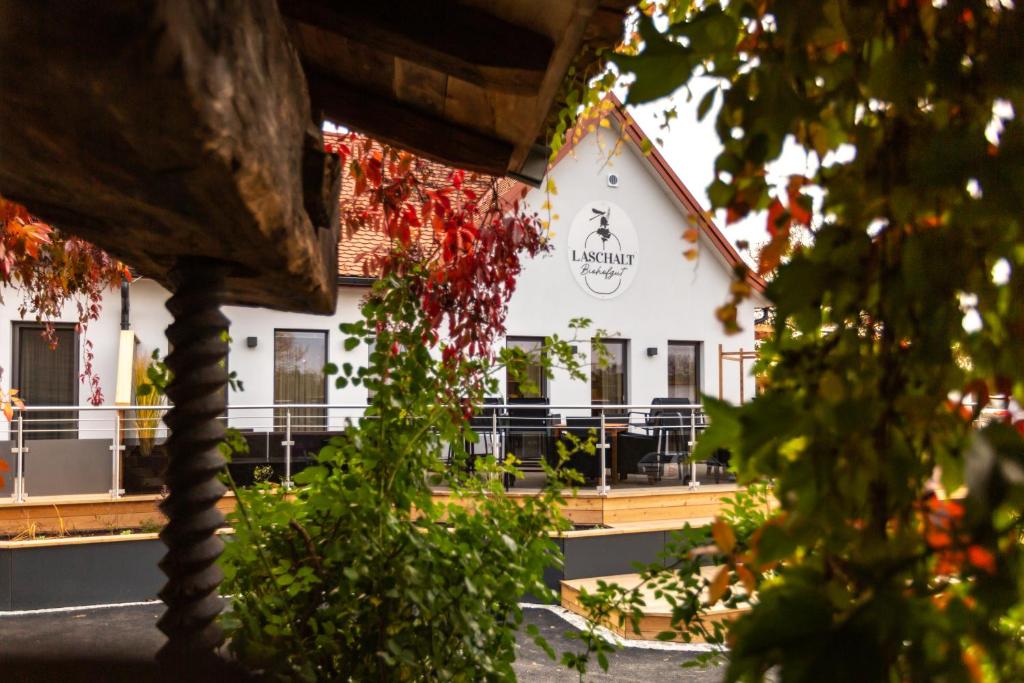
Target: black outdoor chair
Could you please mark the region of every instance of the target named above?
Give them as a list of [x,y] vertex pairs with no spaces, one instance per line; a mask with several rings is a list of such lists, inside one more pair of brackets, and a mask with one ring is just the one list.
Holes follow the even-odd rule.
[[[550,412],[548,398],[535,397],[537,398],[517,398],[509,399],[509,406],[506,419],[506,449],[514,454],[520,462],[520,469],[524,471],[540,471],[540,459],[546,457],[552,443],[552,428],[554,419]],[[537,450],[527,453],[527,443],[537,440]]]
[[[650,402],[654,406],[644,418],[639,432],[628,432],[619,434],[618,446],[619,476],[636,473],[646,474],[652,483],[660,481],[670,468],[677,470],[678,479],[684,483],[690,479],[690,473],[684,473],[684,465],[689,461],[690,453],[689,425],[692,411],[673,407],[682,403],[681,398],[657,397]],[[667,407],[658,409],[659,404]]]
[[[558,442],[563,444],[569,456],[563,467],[574,469],[580,473],[587,482],[600,479],[600,451],[595,448],[594,453],[589,453],[581,447],[592,439],[595,446],[600,447],[600,418],[590,417],[566,417],[566,425],[562,430]],[[554,466],[558,463],[557,445],[546,454],[549,465]]]
[[[467,456],[465,465],[466,471],[471,473],[475,471],[475,460],[480,455],[487,455],[495,451],[495,436],[497,436],[497,446],[501,446],[504,426],[504,412],[499,406],[504,402],[502,397],[485,397],[484,402],[484,407],[469,419],[469,426],[478,438],[474,441],[466,440],[463,445]],[[449,443],[447,463],[450,467],[453,463],[454,451],[453,445]],[[504,461],[504,452],[499,449],[497,458],[499,462]],[[478,446],[482,446],[482,450],[478,451]]]
[[[254,484],[254,471],[257,466],[268,465],[273,469],[273,480],[284,481],[287,468],[286,463],[285,436],[284,432],[253,432],[249,431],[242,434],[249,446],[249,453],[234,456],[228,466],[232,478],[239,487]],[[326,445],[331,438],[345,435],[343,431],[330,432],[324,431],[299,432],[293,430],[290,473],[293,476],[315,462],[320,450]]]

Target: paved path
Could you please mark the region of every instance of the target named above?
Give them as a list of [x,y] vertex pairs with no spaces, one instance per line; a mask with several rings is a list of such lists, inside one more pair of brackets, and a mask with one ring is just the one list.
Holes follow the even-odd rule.
[[[150,659],[164,641],[154,623],[162,612],[162,605],[137,606],[11,616],[0,616],[0,677],[6,682],[22,681],[123,680],[118,677],[98,678],[91,674],[49,668],[45,675],[31,675],[9,667],[13,658],[42,658],[56,654],[69,660],[94,657],[100,652],[110,659],[126,658],[141,662]],[[689,655],[681,652],[627,648],[611,654],[609,672],[602,673],[594,660],[586,681],[646,683],[676,681],[710,683],[722,680],[720,672],[680,668]],[[576,681],[573,673],[552,660],[524,634],[519,639],[516,669],[519,679],[525,683]],[[541,609],[525,609],[526,622],[535,624],[557,652],[580,648],[580,643],[563,635],[572,627],[553,612]]]

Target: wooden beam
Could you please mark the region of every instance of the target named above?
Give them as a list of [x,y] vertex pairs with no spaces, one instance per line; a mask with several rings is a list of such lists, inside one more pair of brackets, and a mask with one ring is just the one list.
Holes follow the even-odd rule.
[[317,27],[415,63],[427,65],[455,77],[488,89],[526,95],[536,95],[543,81],[554,47],[550,38],[527,28],[508,23],[482,9],[449,0],[381,0],[377,2],[339,2],[327,0],[282,0],[280,7],[284,15],[298,22]]
[[308,67],[306,71],[312,107],[321,111],[324,117],[371,136],[382,142],[404,148],[422,156],[462,169],[499,176],[505,175],[514,148],[511,144],[453,124],[377,95],[357,90],[338,78]]
[[275,0],[215,3],[174,1],[95,3],[0,0],[0,145],[0,193],[70,233],[88,239],[166,286],[168,271],[180,257],[204,256],[235,265],[227,283],[229,303],[328,313],[335,309],[338,161],[323,154],[320,129],[311,116],[303,72]]

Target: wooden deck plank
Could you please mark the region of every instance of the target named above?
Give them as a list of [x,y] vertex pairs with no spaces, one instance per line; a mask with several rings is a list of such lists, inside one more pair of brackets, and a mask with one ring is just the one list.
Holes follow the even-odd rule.
[[[686,487],[650,490],[614,491],[606,497],[589,490],[567,496],[562,507],[563,514],[575,525],[606,525],[628,529],[652,531],[680,528],[688,521],[693,525],[703,525],[720,512],[723,498],[737,489],[734,485],[726,489],[693,491]],[[68,531],[88,531],[146,526],[163,523],[164,518],[158,507],[163,497],[156,495],[134,495],[112,500],[105,495],[34,497],[22,503],[0,502],[0,535],[15,535],[26,532],[41,534],[56,534],[62,527]],[[520,502],[536,496],[538,492],[512,490],[509,497]],[[229,494],[218,505],[224,513],[234,510],[234,497]],[[447,492],[440,490],[434,493],[433,500],[437,505],[451,500]],[[465,504],[469,501],[456,501]]]

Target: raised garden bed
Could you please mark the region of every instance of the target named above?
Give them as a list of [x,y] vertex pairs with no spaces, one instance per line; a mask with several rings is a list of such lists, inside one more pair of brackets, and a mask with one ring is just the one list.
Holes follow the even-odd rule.
[[156,533],[134,533],[129,535],[82,536],[16,541],[0,541],[0,611],[14,611],[76,606],[108,604],[154,600],[166,579],[156,564],[167,550]]

